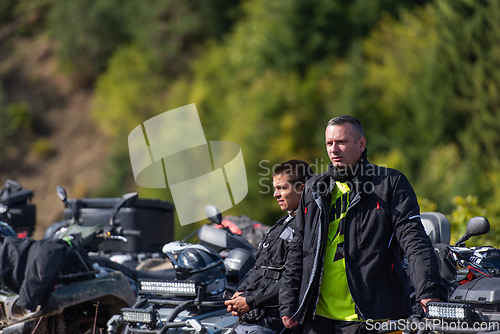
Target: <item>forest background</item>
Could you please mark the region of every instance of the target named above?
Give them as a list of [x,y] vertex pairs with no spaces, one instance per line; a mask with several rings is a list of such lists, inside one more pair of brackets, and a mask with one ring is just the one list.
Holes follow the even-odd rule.
[[[272,197],[272,179],[268,172],[274,164],[293,158],[305,159],[320,173],[328,162],[324,141],[325,123],[335,115],[348,114],[359,118],[364,125],[370,161],[404,171],[416,191],[422,211],[441,211],[452,221],[452,242],[464,233],[467,220],[476,215],[487,216],[493,229],[489,234],[470,243],[500,245],[500,22],[500,0],[351,0],[243,0],[144,0],[1,0],[0,7],[0,183],[8,178],[20,180],[25,188],[34,188],[38,214],[37,236],[52,222],[62,216],[63,207],[54,194],[57,183],[66,187],[71,197],[118,197],[129,191],[139,190],[140,197],[172,200],[168,191],[139,188],[134,183],[127,146],[127,136],[134,127],[157,114],[195,102],[208,140],[226,140],[241,145],[250,189],[246,198],[226,213],[247,216],[270,225],[283,214]],[[176,222],[176,239],[186,235],[195,225],[182,227]]]

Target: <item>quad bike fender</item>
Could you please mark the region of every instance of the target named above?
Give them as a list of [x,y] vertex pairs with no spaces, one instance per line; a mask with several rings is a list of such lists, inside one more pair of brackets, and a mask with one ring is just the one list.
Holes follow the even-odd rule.
[[124,302],[128,307],[135,303],[137,297],[135,292],[132,289],[131,284],[124,274],[118,271],[114,271],[91,280],[82,281],[67,285],[53,292],[53,299],[57,304],[57,313],[61,313],[64,309],[92,300],[98,301],[104,299],[117,299]]
[[115,271],[90,280],[87,280],[66,285],[54,291],[48,304],[36,311],[21,315],[15,315],[13,311],[9,319],[3,319],[0,334],[31,334],[36,327],[41,317],[46,318],[62,314],[66,311],[84,306],[91,305],[103,309],[107,309],[111,314],[118,313],[122,307],[132,306],[136,300],[136,294],[132,289],[131,284],[123,273]]

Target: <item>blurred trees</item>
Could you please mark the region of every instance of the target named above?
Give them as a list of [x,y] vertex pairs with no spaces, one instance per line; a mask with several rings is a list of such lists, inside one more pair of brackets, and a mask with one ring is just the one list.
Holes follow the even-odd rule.
[[[323,170],[328,158],[324,154],[324,128],[327,120],[340,112],[331,110],[331,103],[344,93],[343,78],[350,73],[350,66],[345,64],[344,59],[376,23],[379,17],[393,13],[395,18],[400,7],[409,4],[404,2],[379,2],[361,11],[361,2],[323,1],[311,1],[298,0],[271,2],[258,0],[245,3],[243,18],[223,43],[211,43],[204,54],[194,61],[192,79],[179,80],[171,90],[174,94],[169,97],[166,110],[191,102],[196,103],[209,139],[215,138],[233,141],[240,145],[245,159],[249,184],[249,193],[246,199],[235,208],[241,212],[251,212],[254,218],[270,224],[281,214],[272,198],[272,165],[293,158],[301,158],[310,162],[318,172]],[[367,15],[366,21],[361,19],[362,14]],[[257,202],[260,210],[254,210]],[[392,12],[384,11],[390,7]]]
[[[399,23],[389,23],[385,30],[381,24],[381,32],[385,32],[386,38],[378,39],[375,44],[386,52],[374,52],[375,57],[382,55],[387,59],[377,59],[370,54],[371,49],[367,46],[368,65],[372,70],[377,69],[373,81],[378,83],[368,89],[368,93],[377,94],[374,103],[378,111],[375,115],[389,115],[390,128],[381,132],[399,140],[394,146],[404,150],[410,165],[406,172],[411,176],[418,195],[430,199],[438,204],[438,209],[447,212],[457,208],[451,200],[455,194],[465,198],[471,194],[476,196],[477,205],[485,209],[494,230],[499,227],[498,212],[498,181],[498,134],[500,123],[498,119],[499,97],[499,65],[500,12],[499,4],[494,1],[452,1],[440,0],[422,10],[415,12]],[[379,78],[395,70],[398,74],[383,83]],[[365,42],[369,44],[372,39],[380,35],[376,32]],[[411,53],[401,54],[409,48]],[[366,110],[367,115],[374,110]]]
[[58,55],[65,70],[74,76],[77,81],[82,84],[87,84],[106,68],[107,62],[115,50],[122,44],[130,40],[130,25],[134,16],[132,9],[134,1],[110,0],[101,1],[81,0],[79,1],[56,1],[50,13],[50,32],[59,42]]
[[[404,0],[351,1],[331,0],[238,1],[156,0],[141,2],[128,0],[76,1],[40,0],[29,6],[27,1],[5,1],[0,4],[0,30],[26,13],[39,13],[37,23],[59,42],[58,56],[63,67],[79,83],[95,91],[93,115],[114,140],[107,184],[100,195],[119,196],[133,181],[126,147],[128,134],[132,128],[150,117],[187,104],[196,103],[207,140],[228,140],[241,145],[249,183],[249,195],[230,212],[243,214],[270,224],[282,213],[272,199],[271,172],[273,165],[292,158],[306,159],[318,173],[323,171],[328,161],[324,148],[324,130],[326,122],[336,115],[351,114],[364,123],[370,161],[403,170],[413,184],[423,208],[441,211],[450,216],[456,236],[464,232],[466,220],[473,214],[486,214],[493,226],[487,241],[500,245],[500,235],[493,233],[500,224],[500,152],[499,86],[500,74],[500,3],[493,0]],[[141,188],[141,195],[160,197],[169,195]]]
[[55,1],[50,13],[49,29],[51,33],[60,43],[58,54],[67,71],[82,84],[91,84],[107,67],[108,61],[120,47],[131,42],[153,57],[157,69],[168,75],[176,75],[185,72],[188,61],[196,55],[201,43],[206,39],[212,37],[219,38],[230,29],[233,23],[238,17],[238,1],[218,0],[208,2],[197,0],[154,0],[145,2],[129,0],[104,0],[96,2],[91,0],[80,0],[76,1]]
[[359,54],[351,54],[349,65],[356,69],[352,71],[362,75],[346,77],[358,90],[347,92],[341,100],[333,101],[332,105],[342,103],[343,98],[354,102],[344,111],[359,117],[367,128],[370,149],[375,152],[376,162],[383,163],[396,152],[403,152],[403,159],[395,160],[392,166],[402,170],[409,176],[418,195],[437,204],[437,210],[447,213],[453,212],[454,228],[459,226],[457,222],[460,217],[463,228],[460,234],[465,230],[465,215],[457,215],[456,211],[463,211],[455,198],[466,198],[470,195],[477,196],[471,205],[486,209],[470,211],[486,213],[492,224],[492,231],[499,227],[498,212],[498,166],[497,135],[500,123],[497,119],[499,103],[499,62],[498,39],[500,35],[500,8],[496,1],[459,1],[437,0],[421,9],[403,12],[398,20],[384,18],[370,36],[364,40]]
[[[213,34],[197,47],[202,51],[185,64],[170,64],[167,60],[186,53],[186,49],[173,49],[177,44],[165,37],[161,46],[146,41],[158,40],[162,28],[143,28],[145,39],[131,37],[128,44],[114,52],[107,71],[100,77],[96,89],[99,118],[103,124],[130,124],[127,128],[158,113],[194,102],[198,108],[207,139],[234,141],[242,147],[249,181],[249,193],[246,199],[233,210],[237,213],[251,213],[253,218],[270,223],[281,214],[272,199],[271,172],[273,164],[292,158],[306,159],[320,173],[328,161],[323,148],[323,130],[328,119],[340,114],[352,114],[363,122],[369,141],[368,147],[371,160],[403,170],[410,178],[419,196],[437,204],[437,209],[449,214],[460,211],[453,200],[457,196],[475,195],[481,206],[495,213],[500,209],[492,195],[497,192],[493,179],[499,175],[496,167],[498,163],[495,140],[499,140],[496,117],[498,104],[498,47],[500,12],[494,1],[437,0],[426,5],[422,2],[376,1],[367,6],[359,2],[290,0],[278,2],[255,0],[242,3],[241,18],[227,34]],[[193,16],[185,14],[182,19],[171,24],[179,26],[172,38],[182,38],[181,29],[197,27],[194,21],[184,26]],[[172,70],[192,63],[190,70]],[[489,217],[493,225],[499,224],[494,217]],[[455,213],[454,227],[458,225]],[[193,36],[188,29],[186,35]]]
[[[34,132],[34,116],[28,104],[23,102],[15,103],[5,103],[5,93],[0,85],[0,148],[0,167],[5,168],[6,162],[20,155],[20,152],[23,152],[29,144],[29,140],[33,138]],[[13,150],[12,146],[16,145],[20,150]]]

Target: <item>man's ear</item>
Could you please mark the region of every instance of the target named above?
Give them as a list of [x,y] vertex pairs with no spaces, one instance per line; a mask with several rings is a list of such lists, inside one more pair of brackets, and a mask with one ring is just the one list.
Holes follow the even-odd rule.
[[305,186],[305,183],[304,183],[300,185],[298,190],[301,192],[302,192]]
[[366,146],[366,139],[365,137],[361,137],[358,142],[359,148],[361,153],[362,152],[365,150]]

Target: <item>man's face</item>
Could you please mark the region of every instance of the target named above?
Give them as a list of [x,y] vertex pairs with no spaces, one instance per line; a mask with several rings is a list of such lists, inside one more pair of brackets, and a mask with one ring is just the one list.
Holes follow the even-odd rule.
[[358,139],[359,134],[357,134],[349,123],[345,123],[340,125],[327,126],[325,134],[325,139],[328,155],[333,165],[340,169],[344,169],[350,166],[355,166],[359,160],[366,145],[366,139],[362,137]]
[[273,186],[275,190],[273,195],[278,201],[281,210],[286,211],[295,211],[298,207],[300,201],[302,190],[305,185],[303,184],[297,185],[290,183],[287,174],[279,174],[277,175],[273,175]]

